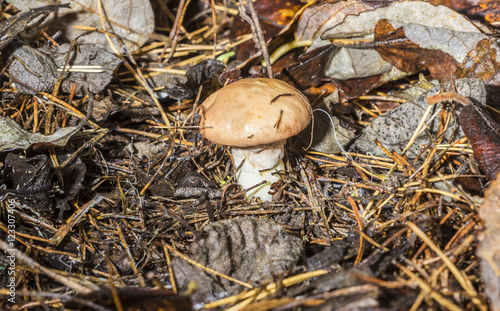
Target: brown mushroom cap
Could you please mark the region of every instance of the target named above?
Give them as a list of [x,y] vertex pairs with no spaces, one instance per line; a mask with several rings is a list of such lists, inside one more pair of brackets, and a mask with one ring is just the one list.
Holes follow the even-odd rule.
[[249,78],[234,82],[212,94],[202,103],[201,125],[207,127],[201,131],[203,136],[214,143],[238,147],[245,147],[271,143],[286,139],[297,134],[307,126],[311,120],[312,110],[310,104],[303,94],[285,82],[276,79],[262,78]]

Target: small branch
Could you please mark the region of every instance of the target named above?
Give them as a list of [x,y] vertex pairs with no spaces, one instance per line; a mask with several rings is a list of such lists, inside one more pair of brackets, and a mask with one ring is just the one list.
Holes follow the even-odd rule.
[[[240,16],[250,25],[252,32],[254,41],[257,47],[261,52],[265,61],[268,74],[269,78],[273,78],[273,73],[270,59],[269,55],[263,34],[261,29],[256,11],[251,0],[248,0],[246,9],[242,2],[242,0],[239,0],[239,6]],[[250,11],[250,16],[246,13],[247,9],[249,13]]]

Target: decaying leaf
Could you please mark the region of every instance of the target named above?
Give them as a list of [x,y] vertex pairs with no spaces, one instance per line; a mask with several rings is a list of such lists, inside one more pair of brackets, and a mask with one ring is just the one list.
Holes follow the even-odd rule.
[[[376,49],[383,59],[400,70],[409,73],[421,71],[427,69],[429,70],[433,78],[449,80],[458,67],[458,66],[470,49],[480,40],[485,37],[480,34],[472,34],[469,36],[463,33],[453,33],[448,30],[440,28],[431,28],[416,24],[405,24],[393,23],[385,19],[381,19],[377,24],[375,30],[375,39]],[[470,43],[474,45],[465,48],[464,43]],[[471,36],[476,37],[476,40],[466,40]],[[456,55],[462,59],[457,60],[451,55]]]
[[37,133],[31,133],[23,129],[12,119],[0,116],[0,151],[4,151],[18,149],[26,149],[32,146],[48,145],[53,146],[62,146],[66,145],[68,140],[79,128],[79,126],[73,127],[60,128],[53,135],[44,135]]
[[[399,153],[403,151],[416,129],[429,105],[425,97],[439,93],[442,86],[436,86],[416,99],[409,101],[394,109],[378,117],[370,125],[363,129],[361,136],[356,139],[350,150],[365,153],[370,153],[376,156],[385,156],[385,153],[379,148],[375,142],[376,138],[387,150],[393,150]],[[471,99],[471,101],[484,105],[486,101],[486,91],[483,81],[479,79],[463,79],[455,81],[457,93]],[[406,154],[411,158],[416,157],[422,149],[428,146],[432,142],[432,138],[437,132],[440,125],[439,117],[432,119],[429,117],[430,122],[426,131],[419,136]],[[458,120],[454,117],[444,135],[445,139],[449,139],[456,129],[458,125]],[[444,107],[440,104],[433,108],[432,115],[437,114]],[[451,85],[445,84],[445,89],[449,89]],[[431,132],[433,135],[426,134]]]
[[500,235],[498,234],[500,231],[500,175],[497,175],[486,191],[484,202],[479,209],[479,214],[484,224],[484,231],[479,236],[479,246],[477,254],[480,259],[481,275],[485,285],[485,291],[490,301],[491,310],[500,311],[500,277],[497,272],[500,265]]
[[464,132],[472,146],[475,158],[476,158],[482,171],[487,175],[488,179],[494,180],[500,170],[500,127],[493,119],[486,110],[473,104],[471,104],[464,107],[460,113],[460,124]]
[[[88,0],[68,0],[67,2],[71,5],[71,9],[65,10],[55,15],[51,15],[43,25],[48,27],[51,32],[61,31],[61,32],[68,43],[83,33],[82,31],[75,28],[72,26],[83,26],[98,29],[102,29],[101,18],[99,15],[98,3],[102,3],[105,22],[107,30],[115,34],[123,40],[123,44],[130,50],[134,50],[141,46],[149,40],[148,35],[154,32],[154,14],[149,0],[104,0],[100,1]],[[54,3],[50,0],[12,0],[8,2],[13,4],[17,8],[22,11],[26,11],[33,7],[41,6]],[[96,32],[78,40],[82,43],[96,44],[101,47],[111,51],[106,38],[103,34]],[[110,36],[117,48],[121,47],[122,43],[118,42],[115,37]]]
[[51,182],[49,180],[50,166],[46,155],[40,155],[29,158],[13,153],[9,153],[6,157],[5,162],[5,168],[2,174],[1,179],[2,183],[6,188],[0,189],[0,193],[16,197],[22,203],[40,211],[53,211],[53,202],[50,196],[49,190],[51,186]]
[[357,15],[368,10],[373,10],[374,8],[373,4],[368,2],[364,2],[357,0],[349,0],[347,1],[342,1],[321,3],[307,8],[305,9],[300,18],[295,34],[296,40],[311,40],[319,37],[327,30],[334,27],[342,22],[347,15]]
[[38,50],[26,45],[22,45],[15,49],[11,56],[13,59],[8,68],[9,73],[15,82],[16,88],[19,93],[34,94],[38,94],[38,92],[51,92],[57,81],[57,67],[53,61],[49,56]]
[[[468,7],[464,10],[464,14],[469,17],[475,19],[479,19],[485,22],[493,25],[497,25],[500,21],[500,5],[497,1],[493,1],[488,3],[479,3],[473,2],[474,5]],[[454,8],[457,9],[459,8]]]
[[[392,22],[423,25],[429,27],[443,28],[449,30],[473,33],[481,33],[476,26],[460,14],[444,6],[434,6],[428,3],[420,1],[406,1],[402,2],[393,2],[389,6],[376,9],[372,11],[367,11],[360,14],[358,16],[352,15],[347,16],[342,23],[328,30],[322,34],[320,38],[316,38],[313,43],[312,47],[320,45],[329,44],[328,39],[355,38],[361,38],[368,39],[373,38],[375,26],[379,20],[386,19]],[[386,64],[374,49],[363,47],[357,48],[343,49],[336,53],[325,72],[328,77],[339,79],[346,79],[357,78],[386,73],[392,68]]]
[[[301,6],[300,2],[296,0],[286,1],[263,0],[259,0],[254,2],[254,7],[258,17],[259,21],[265,40],[268,40],[280,32],[287,23],[290,22],[295,14]],[[231,29],[229,37],[234,39],[236,41],[239,36],[246,34],[252,33],[249,24],[238,16],[234,21]],[[239,61],[244,61],[254,54],[257,50],[253,41],[248,41],[235,47],[236,57]]]
[[[21,93],[36,94],[39,92],[51,92],[57,81],[65,64],[65,63],[70,44],[65,44],[52,49],[36,49],[23,45],[14,50],[11,56],[13,60],[7,70],[16,82],[17,89]],[[112,78],[112,75],[117,66],[121,63],[121,59],[103,49],[91,44],[77,45],[71,52],[70,60],[62,82],[61,88],[63,92],[70,93],[74,84],[76,84],[75,94],[81,96],[88,92],[96,93],[100,92],[108,85]],[[93,72],[88,72],[92,65],[98,67]]]
[[[219,221],[208,225],[196,236],[200,237],[190,246],[191,253],[190,258],[217,271],[244,282],[259,283],[274,276],[292,267],[298,260],[302,252],[302,247],[300,239],[287,233],[279,226],[267,219],[244,217]],[[198,290],[192,297],[194,301],[205,301],[230,294],[240,286],[195,267],[181,259],[175,258],[172,263],[176,279],[178,280],[180,287],[185,289],[190,281],[196,281],[198,285]]]
[[225,69],[225,65],[221,62],[217,60],[213,59],[209,59],[201,62],[188,69],[186,73],[186,78],[184,82],[179,79],[174,78],[173,83],[165,86],[165,91],[168,95],[174,99],[179,100],[190,98],[194,98],[199,88],[204,82],[215,74],[219,73]]
[[312,86],[316,86],[321,83],[324,77],[323,70],[328,63],[335,48],[332,46],[323,46],[299,56],[299,62],[285,69],[278,75],[276,77],[294,86],[299,89],[304,89]]
[[469,52],[462,62],[455,74],[455,78],[481,78],[488,85],[500,85],[500,65],[497,60],[497,50],[489,39],[483,39],[477,43],[475,47],[471,50]]
[[[76,85],[75,94],[82,97],[86,92],[97,93],[101,92],[110,82],[113,77],[114,71],[122,61],[119,57],[93,44],[79,44],[71,52],[69,64],[69,72],[65,73],[61,87],[63,92],[70,93],[74,83]],[[66,60],[67,54],[70,48],[70,44],[63,44],[53,49],[51,55],[59,71],[63,68]],[[97,67],[97,72],[79,72],[78,67],[88,68]],[[75,70],[71,68],[76,67]]]
[[32,20],[43,15],[47,16],[49,14],[59,9],[68,9],[70,4],[61,4],[59,5],[49,5],[28,10],[24,12],[15,15],[11,17],[0,23],[0,50],[1,50],[17,38],[20,33],[26,30]]
[[[54,169],[46,155],[39,155],[31,157],[26,157],[14,152],[6,154],[5,163],[5,167],[0,177],[1,183],[6,187],[0,189],[0,195],[7,194],[16,197],[21,203],[29,206],[39,211],[53,211],[55,207],[62,212],[68,209],[67,201],[73,199],[81,189],[84,176],[86,171],[86,167],[78,157],[60,170],[61,176],[63,180],[63,184],[59,185],[59,191],[56,192],[52,191],[52,181],[51,179],[54,175]],[[58,156],[58,160],[63,163],[70,155],[64,154]]]

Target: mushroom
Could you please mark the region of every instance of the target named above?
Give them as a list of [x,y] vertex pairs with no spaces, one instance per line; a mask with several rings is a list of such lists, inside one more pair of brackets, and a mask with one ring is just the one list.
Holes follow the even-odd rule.
[[264,201],[271,201],[272,197],[269,193],[271,184],[279,180],[279,175],[275,173],[284,169],[283,157],[286,139],[297,134],[309,124],[312,114],[311,105],[302,93],[285,82],[276,79],[262,78],[249,78],[236,81],[210,95],[201,106],[201,124],[204,128],[202,132],[203,137],[218,144],[231,146],[231,151],[237,171],[236,176],[237,182],[245,189],[249,188],[265,181],[267,182],[246,193],[247,198],[259,197]]

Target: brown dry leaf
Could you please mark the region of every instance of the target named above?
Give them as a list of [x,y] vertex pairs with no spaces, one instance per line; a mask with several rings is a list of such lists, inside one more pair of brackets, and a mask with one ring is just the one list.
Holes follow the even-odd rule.
[[488,39],[483,39],[471,50],[463,61],[458,69],[455,73],[455,78],[481,78],[488,85],[500,85],[500,65],[496,60],[497,50],[492,46],[492,42]]
[[312,86],[316,86],[321,83],[324,76],[322,73],[322,69],[326,66],[335,48],[334,46],[323,46],[303,54],[299,58],[299,62],[288,68],[286,68],[279,74],[276,77],[290,84],[299,89],[305,89]]
[[[132,51],[146,43],[149,39],[148,35],[154,33],[154,14],[149,0],[102,0],[103,11],[107,18],[106,29],[120,37],[127,48]],[[84,32],[73,27],[74,26],[84,26],[98,29],[102,29],[102,26],[97,5],[98,1],[92,0],[69,0],[64,2],[70,3],[71,8],[60,12],[56,15],[52,14],[43,25],[48,27],[51,32],[61,31],[67,42],[69,42]],[[8,2],[12,4],[21,11],[25,11],[31,8],[46,5],[54,3],[50,0],[9,0]],[[89,43],[96,44],[111,51],[105,36],[101,33],[96,32],[78,39],[80,43]],[[113,37],[112,38],[116,47],[120,47],[123,45]]]
[[485,291],[490,301],[491,310],[500,311],[500,277],[499,273],[500,261],[500,233],[500,175],[496,175],[496,179],[490,185],[486,191],[484,201],[479,210],[479,215],[483,221],[484,225],[484,230],[479,237],[479,246],[477,252],[478,257],[481,259],[480,265],[481,269],[481,275],[485,285]]
[[[387,19],[392,23],[396,22],[401,23],[422,25],[427,27],[460,32],[481,34],[478,28],[467,19],[458,13],[444,6],[434,6],[428,3],[420,1],[406,1],[402,2],[393,2],[389,6],[361,13],[357,16],[351,15],[346,17],[342,23],[328,30],[315,40],[313,46],[320,40],[345,38],[370,39],[374,37],[374,30],[378,20]],[[333,57],[325,73],[329,77],[337,79],[344,79],[357,78],[381,74],[390,75],[381,79],[388,82],[392,77],[391,66],[384,61],[374,49],[364,47],[360,48],[344,48]],[[398,71],[393,74],[400,74]]]
[[[436,79],[442,79],[449,80],[458,67],[459,63],[450,55],[438,49],[425,48],[411,41],[407,36],[403,26],[396,28],[386,19],[382,19],[377,24],[375,30],[375,39],[376,49],[383,59],[400,70],[409,73],[416,72],[427,69],[430,71],[432,77]],[[423,27],[420,29],[427,29]],[[431,45],[434,47],[437,45]]]
[[[256,11],[264,37],[266,41],[279,33],[293,18],[295,14],[302,6],[301,2],[296,0],[286,1],[262,0],[254,1],[254,7]],[[236,59],[242,61],[246,60],[258,51],[254,42],[251,40],[234,47]],[[232,40],[237,41],[237,38],[242,35],[252,33],[249,24],[237,16],[234,20],[229,36]]]
[[444,5],[453,9],[457,11],[463,10],[471,7],[483,4],[493,3],[497,1],[498,0],[429,0],[428,2],[434,5]]
[[491,2],[489,3],[485,3],[473,6],[465,10],[465,14],[471,18],[480,19],[488,24],[497,26],[500,21],[500,4],[497,2]]
[[478,162],[481,169],[487,176],[491,180],[495,178],[500,170],[500,127],[493,119],[490,115],[487,110],[481,108],[473,104],[471,104],[464,107],[460,113],[460,124],[463,130],[472,146],[474,153],[474,155]]
[[44,145],[59,146],[65,146],[68,140],[76,131],[80,127],[71,127],[61,128],[51,135],[44,135],[37,133],[31,133],[21,128],[14,120],[0,116],[0,151],[4,151],[18,149],[26,149],[32,146]]

